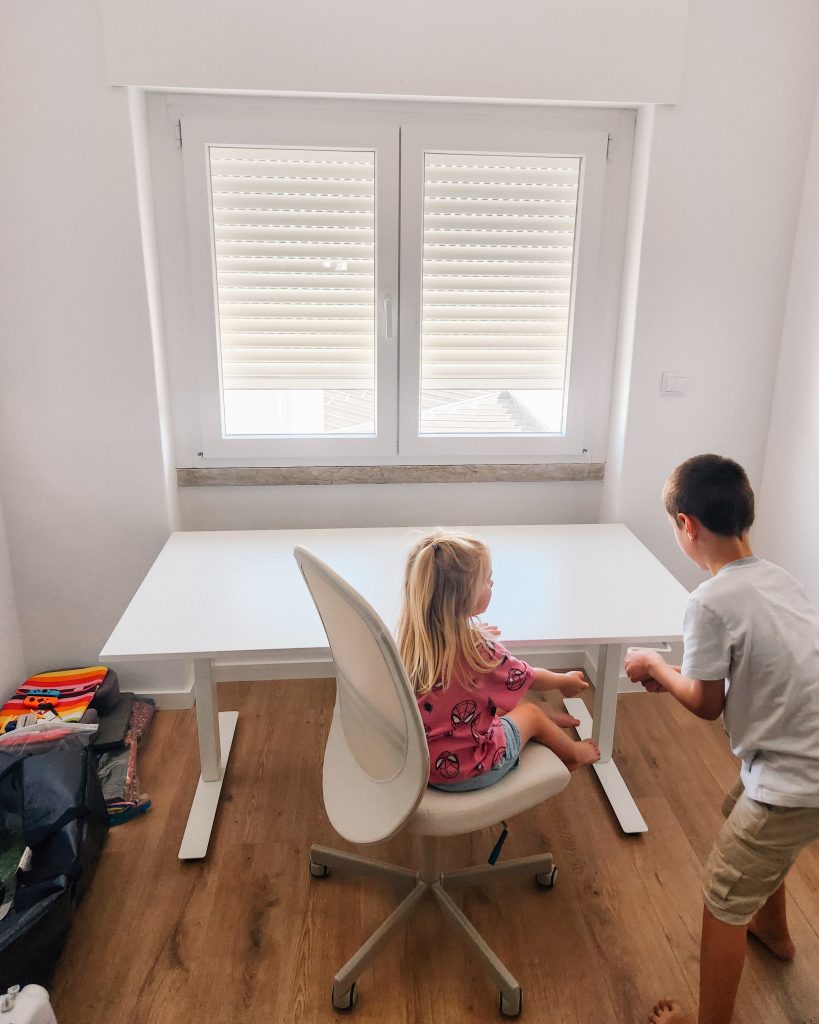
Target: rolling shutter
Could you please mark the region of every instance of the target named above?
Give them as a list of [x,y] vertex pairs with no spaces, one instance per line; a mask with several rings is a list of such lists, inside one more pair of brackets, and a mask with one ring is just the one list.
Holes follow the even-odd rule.
[[222,379],[224,389],[366,389],[374,387],[375,352],[375,156],[374,152],[262,147],[209,147],[209,157]]
[[580,157],[425,153],[424,198],[422,349],[421,391],[448,389],[560,389],[564,388],[570,321],[576,220],[580,174]]

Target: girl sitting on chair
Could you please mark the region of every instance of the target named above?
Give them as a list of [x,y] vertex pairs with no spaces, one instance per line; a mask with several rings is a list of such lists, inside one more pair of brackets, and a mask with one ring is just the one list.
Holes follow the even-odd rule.
[[410,552],[405,573],[403,603],[398,626],[398,646],[419,704],[430,753],[430,785],[446,791],[467,791],[491,786],[517,765],[521,748],[531,739],[549,747],[571,771],[600,759],[599,749],[592,740],[573,741],[561,728],[580,724],[573,716],[520,700],[528,689],[558,689],[563,696],[575,696],[588,687],[581,671],[559,673],[533,667],[513,657],[497,640],[498,630],[476,620],[490,604],[493,583],[490,551],[479,538],[440,529],[420,540]]

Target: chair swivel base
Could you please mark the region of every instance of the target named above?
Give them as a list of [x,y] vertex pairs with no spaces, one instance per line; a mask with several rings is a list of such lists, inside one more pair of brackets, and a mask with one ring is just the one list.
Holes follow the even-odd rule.
[[320,846],[311,846],[310,871],[314,877],[327,876],[332,868],[347,870],[359,875],[401,881],[413,886],[411,891],[392,913],[336,974],[333,982],[332,1003],[337,1010],[350,1010],[356,1001],[355,982],[365,968],[396,931],[411,915],[427,895],[432,895],[448,921],[477,954],[484,968],[499,990],[500,1013],[508,1017],[518,1017],[522,1008],[522,989],[515,978],[491,949],[446,891],[501,878],[520,875],[533,875],[538,886],[546,889],[554,887],[557,872],[550,853],[514,860],[500,864],[472,867],[444,874],[438,869],[435,841],[429,837],[422,837],[424,868],[419,872],[391,864]]

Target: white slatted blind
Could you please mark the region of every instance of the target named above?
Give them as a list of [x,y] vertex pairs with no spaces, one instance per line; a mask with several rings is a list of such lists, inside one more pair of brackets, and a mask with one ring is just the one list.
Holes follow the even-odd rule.
[[223,387],[227,389],[370,389],[374,387],[375,349],[375,153],[371,152],[267,147],[262,148],[210,147],[210,174]]
[[580,167],[580,157],[430,153],[425,153],[422,344],[422,390],[457,389],[562,389],[565,383]]

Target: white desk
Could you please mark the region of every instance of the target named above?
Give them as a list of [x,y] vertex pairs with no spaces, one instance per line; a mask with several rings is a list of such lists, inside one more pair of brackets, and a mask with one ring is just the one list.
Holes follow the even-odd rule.
[[[391,527],[354,529],[191,532],[172,533],[101,652],[101,662],[154,659],[192,658],[202,773],[179,854],[184,859],[205,856],[238,714],[218,711],[211,661],[235,656],[326,657],[329,652],[323,628],[291,552],[300,543],[326,561],[362,593],[391,628],[397,623],[404,563],[408,549],[425,529]],[[489,543],[493,556],[494,592],[485,620],[501,627],[503,641],[513,650],[528,647],[594,646],[598,651],[593,720],[579,697],[566,702],[567,709],[581,720],[580,736],[593,736],[601,748],[601,762],[594,766],[625,832],[643,831],[647,828],[611,758],[622,647],[626,645],[654,645],[679,639],[687,592],[625,526],[618,525],[486,526],[466,528]]]

